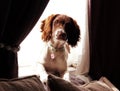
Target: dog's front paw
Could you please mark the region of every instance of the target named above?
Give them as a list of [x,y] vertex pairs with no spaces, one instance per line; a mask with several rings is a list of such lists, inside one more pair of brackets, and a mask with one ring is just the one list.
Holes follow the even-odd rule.
[[47,78],[48,80],[47,76],[48,78],[48,74],[44,74],[44,73],[40,75],[40,79],[44,85],[45,84],[47,83]]

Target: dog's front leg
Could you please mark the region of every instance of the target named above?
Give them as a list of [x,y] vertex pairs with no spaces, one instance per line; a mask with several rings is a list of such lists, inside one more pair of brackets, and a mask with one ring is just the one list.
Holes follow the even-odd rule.
[[46,84],[47,80],[47,77],[48,75],[43,65],[44,64],[38,63],[37,68],[37,74],[40,75],[40,79],[42,82],[42,83]]

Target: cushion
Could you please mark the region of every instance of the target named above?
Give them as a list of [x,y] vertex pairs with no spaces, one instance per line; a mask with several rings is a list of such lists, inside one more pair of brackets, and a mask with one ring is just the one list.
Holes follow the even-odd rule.
[[48,87],[49,87],[51,91],[113,91],[111,88],[101,81],[92,81],[89,83],[83,84],[85,85],[78,86],[61,78],[59,77],[53,76],[55,75],[50,74],[48,77]]
[[84,85],[82,86],[85,88],[91,91],[113,91],[108,85],[100,81],[96,81],[98,80],[94,81],[91,81],[91,82]]
[[50,90],[51,91],[89,91],[87,90],[86,89],[82,87],[78,88],[77,86],[72,83],[69,82],[59,77],[55,76],[51,74],[49,75],[48,76],[48,86]]
[[8,79],[0,79],[0,91],[45,91],[44,87],[38,76],[34,75],[30,75],[32,76],[20,77],[22,78]]

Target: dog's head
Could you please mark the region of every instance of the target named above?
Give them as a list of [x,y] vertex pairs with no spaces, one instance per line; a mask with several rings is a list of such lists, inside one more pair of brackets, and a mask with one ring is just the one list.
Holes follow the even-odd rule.
[[67,41],[67,43],[73,47],[76,46],[78,41],[79,41],[80,37],[80,29],[76,21],[72,18],[66,15],[58,14],[53,14],[49,16],[48,15],[48,19],[47,17],[46,19],[42,21],[41,27],[42,37],[43,41],[46,41],[47,42],[51,40],[56,41],[60,41],[62,42]]

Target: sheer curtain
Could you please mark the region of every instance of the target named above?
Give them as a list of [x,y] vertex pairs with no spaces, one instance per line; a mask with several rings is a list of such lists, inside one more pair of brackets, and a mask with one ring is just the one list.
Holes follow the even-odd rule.
[[89,27],[88,29],[89,25],[89,16],[88,18],[89,14],[89,8],[90,0],[85,0],[85,8],[84,6],[85,10],[85,26],[84,24],[85,28],[85,29],[83,33],[84,33],[82,37],[81,43],[82,41],[81,46],[81,54],[78,58],[78,64],[76,72],[76,74],[85,75],[87,75],[89,72],[90,59],[89,55],[90,56],[89,52],[90,54],[89,49],[89,29],[88,31]]
[[0,78],[11,78],[18,77],[18,67],[17,52],[19,49],[19,45],[24,39],[28,34],[36,23],[39,18],[41,15],[44,9],[47,4],[48,0],[18,0],[20,1],[14,0],[1,0],[0,3],[0,13],[1,11],[0,18]]

